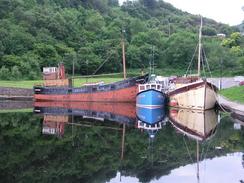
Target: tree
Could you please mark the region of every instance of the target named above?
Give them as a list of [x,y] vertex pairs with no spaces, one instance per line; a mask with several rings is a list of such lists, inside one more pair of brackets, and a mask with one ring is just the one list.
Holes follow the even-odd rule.
[[241,42],[240,43],[241,39],[241,35],[240,32],[235,32],[231,34],[230,37],[231,38],[226,38],[222,41],[221,45],[222,43],[222,46],[225,46],[231,48],[234,46],[239,46]]
[[171,36],[167,41],[165,46],[166,48],[164,51],[163,56],[164,54],[162,62],[164,62],[166,65],[163,66],[181,69],[184,68],[186,69],[194,53],[194,49],[196,48],[197,42],[194,36],[196,35],[192,34],[191,34],[187,32],[183,32],[179,33],[176,33],[172,35]]

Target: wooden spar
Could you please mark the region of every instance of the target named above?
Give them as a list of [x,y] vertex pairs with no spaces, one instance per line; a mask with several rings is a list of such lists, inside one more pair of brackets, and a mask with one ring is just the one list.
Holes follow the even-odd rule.
[[124,38],[124,34],[125,30],[123,30],[122,33],[122,52],[123,66],[123,71],[124,79],[126,79],[126,68],[125,53],[125,47]]
[[201,18],[201,22],[199,32],[199,40],[198,55],[198,76],[200,76],[201,68],[201,49],[202,45],[201,45],[202,31],[202,15]]

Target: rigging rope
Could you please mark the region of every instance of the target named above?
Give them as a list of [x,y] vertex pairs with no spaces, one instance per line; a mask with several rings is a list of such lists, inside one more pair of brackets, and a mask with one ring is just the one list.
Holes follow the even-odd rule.
[[97,74],[95,73],[98,72],[107,61],[109,61],[109,59],[112,55],[111,51],[110,54],[104,62],[94,71],[92,75],[93,75]]
[[[205,61],[209,71],[210,75],[211,79],[212,78],[212,74],[210,68],[206,55],[205,51],[203,48],[203,52],[204,58],[207,60]],[[222,105],[221,103],[220,105],[219,101],[218,103],[220,107],[224,112],[229,112],[227,111],[226,111]],[[218,97],[215,91],[214,93],[215,97],[217,101],[218,101]],[[214,89],[213,85],[212,84],[211,87],[213,91]]]
[[189,64],[185,75],[187,76],[188,73],[190,68],[191,68],[191,66],[193,62],[194,57],[195,57],[198,46],[198,44],[197,44],[193,55],[191,59],[190,64]]
[[184,144],[185,144],[187,150],[188,156],[189,156],[191,161],[193,162],[191,163],[194,163],[189,151],[189,150],[184,137],[186,136],[183,135]]

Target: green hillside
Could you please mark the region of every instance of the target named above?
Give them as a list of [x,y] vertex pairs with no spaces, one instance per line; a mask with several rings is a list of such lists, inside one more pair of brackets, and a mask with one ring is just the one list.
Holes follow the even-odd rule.
[[[71,73],[72,67],[72,63],[75,63],[75,74],[80,75],[91,74],[104,62],[103,66],[97,73],[109,73],[120,72],[122,68],[121,46],[122,30],[125,30],[126,52],[127,68],[140,70],[148,67],[149,60],[152,59],[152,50],[154,50],[154,58],[158,73],[163,74],[164,69],[186,70],[194,52],[197,42],[197,33],[200,21],[199,16],[194,15],[178,10],[171,5],[160,0],[151,0],[127,1],[121,6],[118,5],[118,0],[0,0],[0,79],[4,80],[29,79],[40,79],[42,66],[55,66],[62,61],[65,65],[68,73]],[[210,19],[204,18],[204,27],[203,29],[205,50],[211,68],[214,73],[219,73],[221,59],[224,73],[233,74],[243,74],[244,57],[243,56],[243,37],[238,36],[230,37],[232,33],[236,32],[238,28],[230,27],[227,25],[218,23]],[[228,36],[224,40],[216,36],[217,33],[223,33]]]

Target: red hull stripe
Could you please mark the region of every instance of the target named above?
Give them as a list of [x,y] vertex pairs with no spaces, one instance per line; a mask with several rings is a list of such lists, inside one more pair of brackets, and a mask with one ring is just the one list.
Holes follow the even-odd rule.
[[93,102],[136,102],[137,86],[132,86],[132,87],[120,89],[118,90],[103,92],[89,93],[85,93],[65,94],[35,94],[34,97],[35,100],[55,101],[74,101]]

